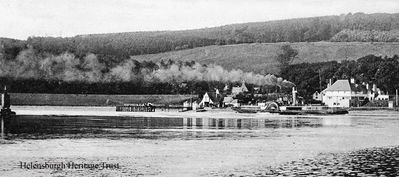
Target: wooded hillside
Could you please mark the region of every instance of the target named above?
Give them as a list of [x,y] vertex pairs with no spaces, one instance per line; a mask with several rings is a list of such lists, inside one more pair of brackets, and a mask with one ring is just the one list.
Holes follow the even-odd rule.
[[[399,30],[399,14],[372,14],[356,13],[337,16],[330,16],[294,19],[226,25],[225,26],[192,30],[174,31],[130,32],[122,33],[81,35],[65,38],[43,37],[31,37],[24,41],[25,46],[29,46],[41,53],[49,53],[57,55],[67,51],[75,55],[80,57],[89,53],[93,53],[98,55],[106,60],[112,60],[119,61],[133,55],[152,54],[198,47],[213,45],[222,45],[246,43],[305,42],[327,41],[333,38],[334,41],[364,41],[399,42],[395,30]],[[375,33],[388,34],[384,35],[375,35],[371,38],[362,38],[350,37],[354,30],[354,33],[372,31]],[[2,42],[6,52],[13,51],[21,47],[19,44],[15,47],[12,43]]]
[[279,51],[281,46],[288,44],[298,51],[298,56],[293,60],[293,64],[303,63],[305,62],[312,63],[332,61],[355,60],[367,55],[388,56],[392,56],[399,53],[399,43],[379,43],[345,42],[304,42],[300,43],[262,43],[216,46],[210,46],[186,50],[169,52],[156,54],[133,56],[130,58],[140,61],[152,61],[156,62],[161,60],[165,60],[169,59],[179,61],[196,61],[200,63],[207,64],[214,63],[222,66],[227,69],[240,69],[244,71],[252,71],[257,73],[268,74],[266,73],[278,74],[280,70],[278,63],[276,60],[276,56]]

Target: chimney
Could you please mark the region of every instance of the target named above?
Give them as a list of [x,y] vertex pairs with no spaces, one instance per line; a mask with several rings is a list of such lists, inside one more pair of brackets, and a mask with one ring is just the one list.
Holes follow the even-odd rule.
[[353,78],[351,78],[350,81],[351,84],[355,84],[355,79]]
[[297,91],[295,87],[292,87],[292,95],[293,101],[292,105],[295,106],[296,104],[296,95]]
[[330,87],[332,84],[332,79],[329,79],[329,82],[327,87]]
[[369,84],[367,82],[366,86],[366,90],[369,91]]
[[377,89],[376,84],[373,84],[373,89],[372,87],[374,93],[375,91],[376,93]]

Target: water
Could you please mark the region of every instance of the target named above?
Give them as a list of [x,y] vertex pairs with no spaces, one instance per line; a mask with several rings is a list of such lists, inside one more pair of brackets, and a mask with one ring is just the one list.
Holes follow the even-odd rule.
[[[255,136],[261,136],[268,132],[283,129],[294,129],[298,130],[311,129],[322,129],[334,127],[338,129],[340,127],[350,127],[354,129],[362,127],[374,128],[390,126],[394,125],[399,126],[399,116],[397,112],[375,111],[373,112],[352,112],[348,115],[324,116],[296,116],[268,115],[267,118],[181,118],[159,117],[98,116],[62,116],[40,115],[17,115],[8,126],[8,131],[15,136],[28,135],[38,135],[50,137],[53,135],[59,136],[76,134],[83,135],[87,134],[108,135],[116,136],[121,134],[141,138],[136,135],[150,134],[142,138],[148,138],[186,136],[190,136],[190,134],[179,134],[177,133],[194,131],[199,132],[212,132],[214,136],[218,134],[225,134],[230,131],[230,135],[239,134],[244,131],[251,133]],[[169,132],[175,132],[175,136],[170,136]],[[201,134],[196,134],[195,137],[201,137]]]
[[[101,162],[120,163],[123,169],[115,171],[95,171],[106,176],[216,176],[227,176],[231,174],[253,174],[264,171],[266,166],[274,166],[302,159],[315,157],[320,153],[343,153],[368,148],[394,146],[399,145],[399,112],[381,111],[354,111],[347,115],[327,116],[289,116],[261,114],[216,114],[219,118],[209,113],[195,113],[196,117],[204,115],[204,118],[169,118],[165,117],[153,118],[118,116],[61,116],[19,115],[14,119],[12,133],[7,135],[12,139],[17,139],[11,144],[0,144],[1,151],[0,158],[0,170],[6,176],[93,176],[93,170],[65,170],[61,171],[43,170],[31,170],[21,169],[17,166],[20,161],[57,162]],[[18,114],[23,111],[14,109]]]

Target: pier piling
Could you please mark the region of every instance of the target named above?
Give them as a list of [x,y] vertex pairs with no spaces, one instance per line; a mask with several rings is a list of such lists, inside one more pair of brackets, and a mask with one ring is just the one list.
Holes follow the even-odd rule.
[[1,117],[1,139],[4,140],[4,120],[2,114]]
[[4,140],[5,138],[5,120],[6,118],[8,123],[11,121],[9,121],[13,114],[14,116],[15,114],[15,112],[11,111],[10,106],[10,96],[7,92],[7,89],[5,85],[4,90],[4,91],[1,95],[1,109],[0,113],[1,121],[1,139]]

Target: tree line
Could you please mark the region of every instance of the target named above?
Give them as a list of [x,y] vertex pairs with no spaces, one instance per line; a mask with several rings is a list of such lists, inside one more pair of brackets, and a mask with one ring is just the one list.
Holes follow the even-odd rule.
[[304,42],[325,41],[373,41],[392,42],[397,41],[397,30],[399,30],[399,14],[370,14],[358,13],[352,14],[350,13],[345,15],[316,17],[284,20],[229,25],[218,27],[193,30],[173,31],[134,32],[103,34],[80,35],[73,37],[30,37],[26,40],[22,41],[1,40],[1,52],[11,58],[26,48],[31,47],[40,53],[44,54],[49,53],[57,55],[68,52],[80,57],[84,56],[88,53],[94,53],[105,60],[110,61],[120,60],[133,55],[152,54],[212,45],[224,45],[246,43]]
[[382,31],[370,30],[372,31],[360,30],[349,30],[345,29],[335,35],[331,38],[331,41],[336,42],[399,42],[399,30]]

